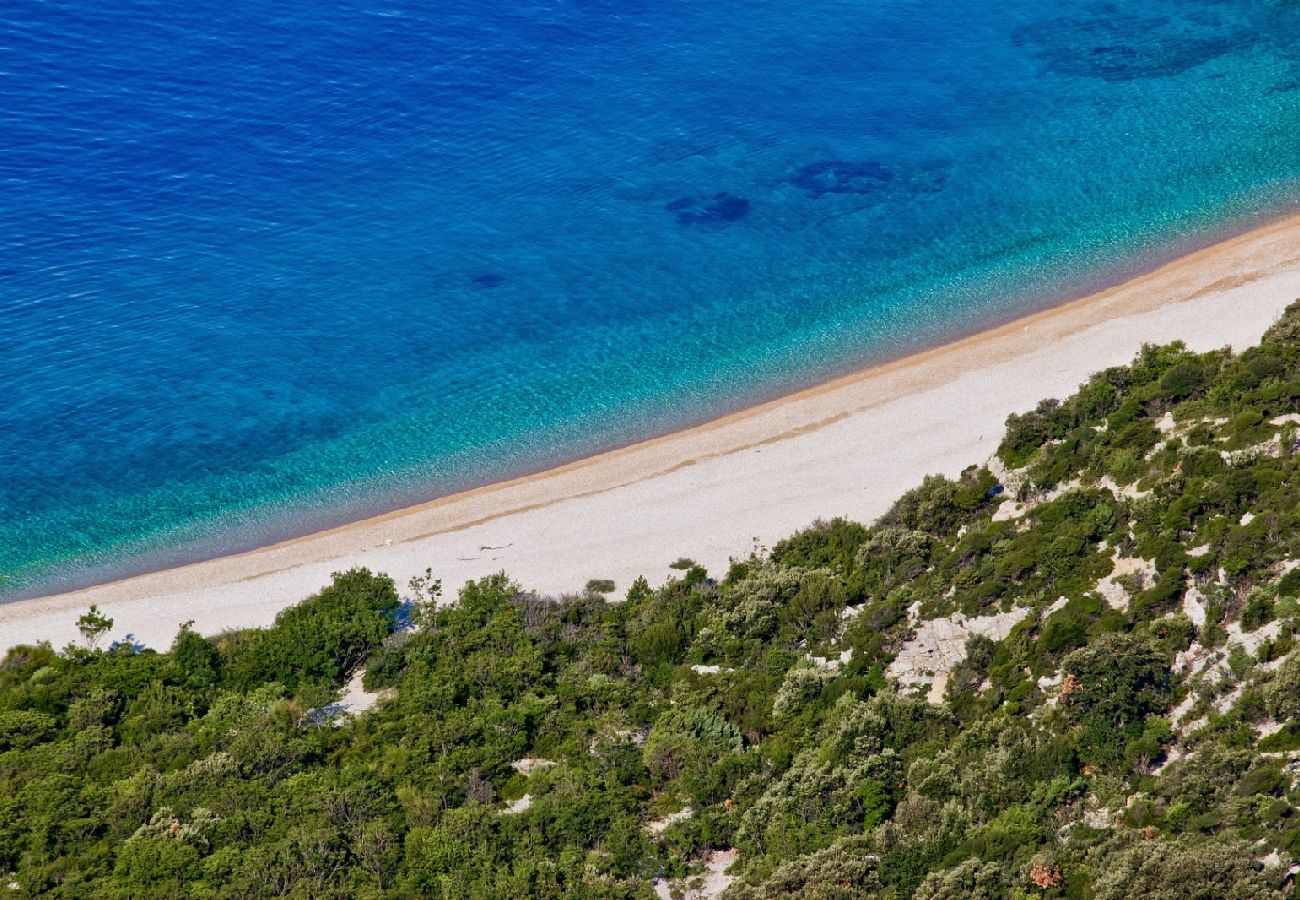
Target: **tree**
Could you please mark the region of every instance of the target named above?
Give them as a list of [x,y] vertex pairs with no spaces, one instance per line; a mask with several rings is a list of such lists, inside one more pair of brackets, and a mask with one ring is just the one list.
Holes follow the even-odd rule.
[[993,900],[1006,896],[1001,868],[993,863],[984,863],[974,857],[960,863],[953,868],[931,872],[922,883],[914,896],[915,900]]
[[441,579],[435,579],[431,568],[426,568],[424,574],[412,577],[407,584],[411,593],[410,610],[407,618],[416,628],[436,628],[436,612],[443,593],[443,585]]
[[1292,652],[1284,659],[1271,682],[1264,689],[1264,704],[1269,715],[1281,722],[1290,721],[1300,715],[1300,652]]
[[659,716],[647,739],[643,750],[646,766],[655,780],[661,784],[677,780],[689,794],[704,796],[718,772],[721,760],[729,754],[739,752],[742,747],[742,736],[734,725],[706,710],[686,707],[674,707]]
[[1186,838],[1176,842],[1134,843],[1122,850],[1098,855],[1095,868],[1098,873],[1094,886],[1096,900],[1111,900],[1139,896],[1153,900],[1208,900],[1220,898],[1235,898],[1239,900],[1270,900],[1284,896],[1277,884],[1286,868],[1261,869],[1254,864],[1254,851],[1249,842],[1216,838],[1198,841]]
[[881,896],[882,885],[877,870],[879,863],[862,836],[852,836],[837,841],[828,847],[783,863],[762,882],[753,886],[742,883],[733,886],[726,894],[739,900],[772,900],[794,896],[816,900],[849,900]]
[[1163,713],[1168,707],[1169,667],[1147,640],[1132,635],[1105,634],[1087,646],[1073,652],[1064,660],[1063,671],[1076,687],[1061,699],[1061,707],[1069,718],[1080,727],[1080,753],[1090,762],[1112,766],[1120,763],[1127,741],[1140,737],[1147,717]]
[[212,687],[218,681],[218,671],[220,664],[220,655],[215,646],[192,629],[193,621],[183,623],[171,648],[171,655],[177,680],[190,689],[200,690]]
[[303,602],[279,612],[271,628],[257,633],[257,637],[241,655],[236,666],[236,682],[246,684],[275,680],[294,690],[302,683],[341,682],[378,647],[392,628],[400,603],[392,578],[359,568],[335,574],[331,584]]
[[97,606],[92,604],[87,612],[77,620],[78,629],[88,649],[95,650],[104,636],[113,626],[114,620],[100,613]]

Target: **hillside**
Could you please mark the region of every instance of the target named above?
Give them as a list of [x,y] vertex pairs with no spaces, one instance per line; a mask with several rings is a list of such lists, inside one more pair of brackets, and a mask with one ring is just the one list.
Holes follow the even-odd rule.
[[1073,396],[1010,419],[998,457],[952,481],[936,476],[904,494],[880,523],[821,522],[716,574],[680,560],[680,577],[659,588],[592,583],[579,597],[538,598],[502,575],[466,585],[446,604],[434,571],[401,591],[387,577],[353,569],[264,629],[205,638],[185,628],[167,653],[126,645],[97,649],[95,618],[87,616],[85,647],[17,647],[0,664],[0,868],[10,896],[127,897],[653,897],[698,889],[736,900],[783,897],[1260,898],[1290,896],[1300,857],[1300,648],[1293,648],[1300,603],[1300,302],[1252,350],[1195,355],[1177,346],[1145,349],[1130,366],[1098,373]]

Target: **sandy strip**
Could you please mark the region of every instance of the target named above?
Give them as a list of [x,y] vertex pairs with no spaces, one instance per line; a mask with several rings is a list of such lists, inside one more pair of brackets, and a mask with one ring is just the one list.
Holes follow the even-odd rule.
[[504,482],[276,545],[64,594],[0,606],[0,648],[47,639],[60,646],[76,637],[75,619],[93,602],[115,620],[114,639],[129,633],[150,646],[167,647],[181,622],[192,619],[202,633],[270,623],[277,611],[316,590],[336,571],[359,564],[390,573],[402,584],[429,566],[450,587],[504,569],[525,586],[548,594],[580,590],[591,578],[613,578],[620,593],[641,573],[657,584],[672,574],[667,564],[685,554],[721,575],[729,559],[774,542],[821,516],[872,520],[928,472],[952,475],[994,453],[1008,412],[1025,410],[1045,396],[1066,396],[1094,370],[1127,362],[1144,342],[1184,341],[1195,350],[1249,346],[1300,293],[1300,217],[1293,217],[1202,250],[1114,288],[890,364],[866,370],[702,425],[522,479]]

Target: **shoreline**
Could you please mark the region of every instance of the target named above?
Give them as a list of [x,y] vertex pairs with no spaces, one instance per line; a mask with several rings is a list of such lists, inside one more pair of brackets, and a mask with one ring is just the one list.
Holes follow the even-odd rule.
[[167,647],[179,623],[192,618],[201,633],[269,623],[278,610],[321,588],[331,572],[359,564],[392,574],[401,588],[410,576],[431,566],[451,597],[463,581],[504,569],[526,588],[548,593],[580,590],[590,578],[614,578],[620,595],[638,573],[657,583],[669,575],[668,562],[689,555],[720,575],[728,559],[788,535],[819,517],[846,516],[869,522],[930,471],[954,475],[967,465],[982,462],[995,450],[1007,413],[1028,408],[1045,396],[1063,396],[1096,370],[1129,361],[1139,345],[1181,339],[1197,350],[1250,345],[1300,291],[1300,215],[1292,215],[1196,250],[1122,283],[914,354],[870,367],[683,429],[522,476],[252,549],[74,590],[0,604],[0,649],[49,638],[57,647],[76,637],[75,618],[93,602],[116,620],[112,638],[130,633],[151,647]]
[[[1209,229],[1198,229],[1082,279],[1084,290],[1066,290],[1059,285],[1050,291],[1020,293],[1012,307],[985,316],[978,322],[946,329],[918,348],[885,352],[863,351],[857,359],[840,360],[819,377],[790,377],[784,386],[750,389],[748,399],[720,399],[716,411],[694,415],[641,436],[602,442],[602,448],[583,452],[551,454],[549,459],[513,466],[487,478],[468,478],[444,491],[401,491],[384,502],[356,502],[337,507],[282,509],[276,519],[248,526],[183,540],[168,545],[128,552],[118,560],[88,564],[81,575],[63,574],[0,592],[0,609],[9,604],[64,595],[156,573],[263,550],[459,496],[551,472],[613,452],[710,425],[739,414],[847,379],[995,330],[1007,324],[1080,300],[1094,297],[1202,251],[1300,217],[1300,200],[1289,199],[1272,204],[1249,216],[1235,217]],[[289,499],[284,506],[293,507],[298,501]]]
[[304,508],[292,516],[228,533],[243,536],[214,543],[215,535],[187,539],[168,546],[128,553],[120,560],[90,564],[81,576],[63,575],[0,593],[0,609],[9,604],[60,596],[192,565],[269,549],[490,488],[550,473],[615,452],[712,425],[741,414],[880,369],[885,366],[994,331],[1006,325],[1084,299],[1093,298],[1206,250],[1299,218],[1300,201],[1289,200],[1159,246],[1116,267],[1086,276],[1082,292],[1058,288],[1050,292],[1024,294],[1022,298],[1036,298],[1027,310],[1003,310],[976,324],[949,328],[918,349],[885,353],[864,352],[859,360],[840,361],[819,378],[793,378],[786,386],[751,391],[749,400],[719,402],[717,412],[697,415],[641,437],[609,441],[602,449],[579,453],[557,453],[548,461],[519,466],[486,479],[471,478],[445,492],[404,492],[408,496],[374,504],[351,504],[351,511]]

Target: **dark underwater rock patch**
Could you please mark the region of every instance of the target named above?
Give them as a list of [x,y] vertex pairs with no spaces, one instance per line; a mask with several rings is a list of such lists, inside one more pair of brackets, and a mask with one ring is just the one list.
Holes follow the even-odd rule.
[[851,194],[867,196],[882,193],[895,180],[895,174],[889,167],[874,161],[858,162],[833,159],[815,161],[800,167],[791,178],[792,183],[816,198],[828,194]]
[[1090,77],[1117,82],[1165,77],[1181,74],[1255,40],[1258,36],[1243,33],[1224,18],[1221,11],[1191,2],[1172,16],[1136,15],[1109,4],[1098,4],[1088,16],[1041,21],[1017,30],[1012,40],[1030,50],[1045,70],[1069,76]]
[[800,166],[789,179],[792,184],[806,192],[811,198],[821,198],[830,195],[851,195],[881,202],[893,198],[908,200],[920,195],[941,190],[947,178],[949,163],[939,162],[908,166],[894,166],[875,161],[856,161],[837,159],[824,159]]
[[497,287],[504,283],[505,279],[502,275],[495,273],[486,273],[474,276],[471,280],[478,287],[488,289]]
[[665,204],[665,210],[674,214],[677,222],[682,225],[715,224],[729,224],[745,218],[749,213],[751,204],[748,199],[725,192],[719,192],[713,195],[702,197],[682,197]]

